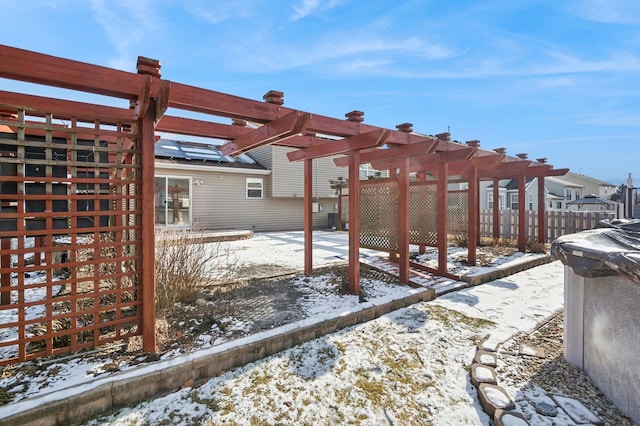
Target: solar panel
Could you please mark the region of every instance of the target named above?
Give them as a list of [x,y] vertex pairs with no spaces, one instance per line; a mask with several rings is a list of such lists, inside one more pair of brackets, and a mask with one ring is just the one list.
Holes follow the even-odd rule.
[[246,154],[242,154],[237,157],[225,156],[220,152],[220,145],[180,141],[165,139],[160,139],[155,145],[155,153],[156,157],[181,159],[203,161],[209,161],[221,163],[230,163],[257,164],[254,160]]

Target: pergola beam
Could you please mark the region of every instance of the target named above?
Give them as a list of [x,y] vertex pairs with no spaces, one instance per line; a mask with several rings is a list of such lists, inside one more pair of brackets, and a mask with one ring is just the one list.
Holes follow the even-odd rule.
[[284,138],[296,135],[304,130],[310,117],[310,114],[297,111],[293,111],[279,118],[235,139],[234,141],[224,144],[221,148],[221,152],[225,155],[229,155],[236,156],[242,153]]
[[[437,152],[429,154],[411,157],[410,160],[409,173],[418,172],[429,170],[433,167],[438,167],[439,164],[444,163],[448,163],[465,160],[469,160],[475,153],[478,148],[459,148],[461,149],[447,151]],[[386,160],[373,162],[370,164],[374,169],[381,170],[393,169],[399,167],[399,161],[395,160]]]
[[[147,76],[86,63],[47,55],[4,45],[0,45],[0,77],[10,79],[32,83],[45,85],[132,100],[137,100],[147,80]],[[159,88],[159,79],[155,79],[158,85],[155,89]]]
[[317,158],[340,154],[381,145],[385,143],[389,135],[390,131],[379,127],[378,129],[370,132],[319,145],[317,145],[291,152],[287,154],[289,161],[298,161],[311,158]]
[[[394,146],[389,148],[370,151],[360,153],[360,161],[363,163],[370,163],[374,161],[385,160],[389,160],[414,156],[419,155],[432,153],[438,145],[438,141],[434,139],[429,138],[421,141],[405,145]],[[348,166],[349,161],[348,157],[334,158],[334,164],[339,167],[344,167]]]
[[186,135],[200,137],[207,137],[219,139],[232,140],[243,136],[252,132],[252,129],[245,127],[218,123],[201,120],[165,115],[161,119],[156,126],[156,131],[169,133]]
[[101,117],[102,123],[114,125],[118,123],[133,123],[137,121],[134,117],[132,109],[127,109],[81,102],[58,99],[4,91],[0,91],[0,111],[10,113],[16,113],[16,111],[24,109],[28,105],[25,112],[30,115],[42,117],[50,113],[57,119],[70,121],[75,118],[80,121],[87,122],[94,122],[96,117]]

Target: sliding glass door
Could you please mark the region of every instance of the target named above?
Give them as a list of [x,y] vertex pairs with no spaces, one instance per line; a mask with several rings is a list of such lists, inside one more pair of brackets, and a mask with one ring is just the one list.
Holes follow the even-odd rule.
[[164,177],[156,176],[155,181],[155,220],[156,226],[164,226],[168,227],[172,226],[187,227],[191,226],[191,178]]

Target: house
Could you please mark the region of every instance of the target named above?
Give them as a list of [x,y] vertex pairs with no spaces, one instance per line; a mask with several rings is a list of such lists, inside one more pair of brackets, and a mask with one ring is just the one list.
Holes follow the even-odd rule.
[[[583,175],[570,172],[561,177],[545,177],[545,209],[550,210],[585,210],[595,209],[599,210],[605,206],[615,209],[615,204],[589,204],[567,203],[581,199],[591,194],[608,201],[616,191],[616,185]],[[498,181],[499,189],[499,209],[517,209],[519,193],[517,179],[506,179]],[[538,189],[537,178],[527,178],[525,189],[525,205],[527,210],[538,210]],[[493,181],[482,181],[480,185],[480,209],[493,209]]]
[[[510,209],[518,210],[519,194],[517,179],[507,179],[498,181],[499,203],[499,210]],[[527,178],[525,183],[526,205],[527,210],[537,210],[537,194],[538,190],[536,178]],[[480,209],[492,209],[494,201],[493,198],[493,182],[489,181],[482,181],[480,184]]]
[[[289,162],[286,154],[293,149],[276,146],[265,146],[234,158],[222,155],[216,143],[200,143],[159,139],[155,147],[156,185],[156,226],[163,227],[199,228],[208,230],[241,229],[264,231],[304,229],[304,189],[303,162]],[[331,189],[329,180],[347,175],[346,169],[336,167],[330,157],[313,159],[313,188],[314,210],[312,218],[314,228],[323,229],[328,227],[329,214],[338,212],[338,197],[335,189]]]

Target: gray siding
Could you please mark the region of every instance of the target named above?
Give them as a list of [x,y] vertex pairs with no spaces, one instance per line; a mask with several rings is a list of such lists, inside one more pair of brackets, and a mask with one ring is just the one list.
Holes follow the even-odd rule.
[[[287,153],[295,150],[294,148],[278,147],[272,147],[273,151],[272,174],[272,197],[304,197],[304,162],[290,162],[287,157]],[[337,167],[333,162],[333,157],[327,157],[312,160],[313,176],[313,196],[319,198],[330,198],[335,197],[335,191],[330,188],[329,179],[335,179],[340,176],[347,177],[348,172],[347,168]]]
[[[302,196],[295,198],[274,198],[264,195],[263,199],[246,199],[246,177],[262,177],[266,183],[269,177],[265,175],[204,171],[162,169],[159,166],[156,170],[156,176],[191,176],[193,180],[198,179],[203,180],[201,185],[192,185],[191,203],[192,211],[192,226],[207,230],[221,230],[238,229],[258,231],[301,230],[304,226],[304,201]],[[314,229],[326,229],[328,225],[328,214],[337,210],[335,206],[337,199],[319,199],[324,211],[313,214]]]

